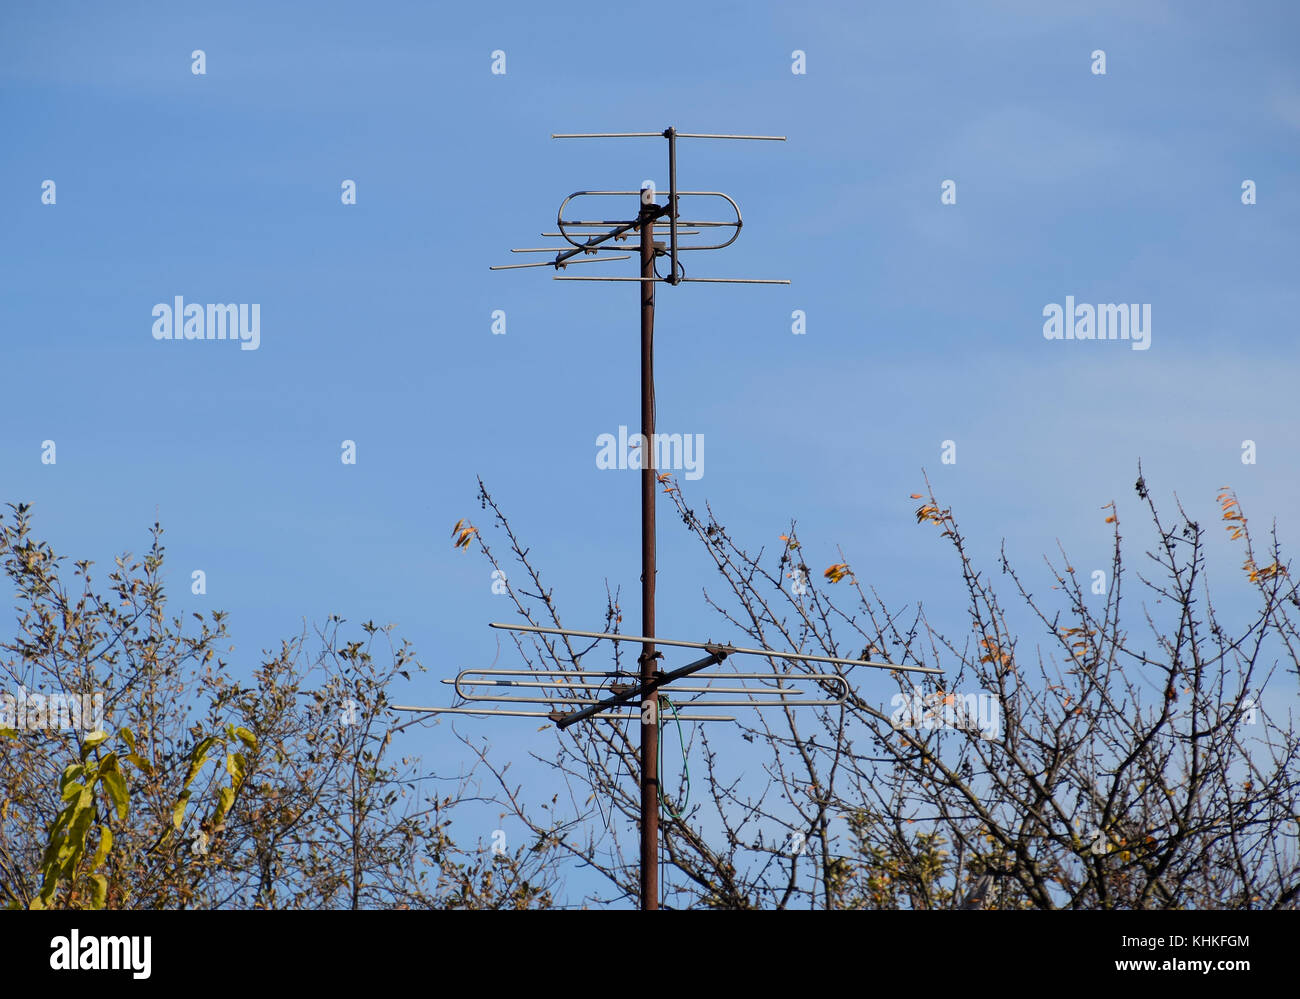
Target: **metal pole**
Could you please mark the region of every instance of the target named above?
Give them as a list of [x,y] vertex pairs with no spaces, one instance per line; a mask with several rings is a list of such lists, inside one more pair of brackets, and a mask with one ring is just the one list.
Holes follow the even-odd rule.
[[[638,288],[641,304],[641,496],[642,518],[642,635],[650,639],[643,644],[640,660],[642,685],[651,682],[656,674],[655,621],[656,528],[655,523],[656,478],[654,437],[655,433],[653,347],[655,283],[645,279],[654,277],[654,221],[659,217],[659,205],[640,206],[640,255],[642,280]],[[641,745],[641,910],[658,909],[659,883],[658,858],[659,781],[658,769],[659,694],[653,691],[642,704]]]

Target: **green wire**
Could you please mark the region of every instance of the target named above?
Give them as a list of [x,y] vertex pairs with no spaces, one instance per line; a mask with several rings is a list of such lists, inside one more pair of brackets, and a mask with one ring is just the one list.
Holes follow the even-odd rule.
[[[688,760],[681,728],[680,719],[675,706],[667,696],[663,695],[662,700],[672,710],[679,737],[679,744],[682,750],[683,768],[686,788],[685,797],[682,803],[684,809],[689,805],[690,789],[690,777]],[[658,741],[659,771],[659,797],[660,805],[667,808],[675,818],[681,820],[682,816],[671,805],[665,798],[663,791],[663,740],[662,736],[663,722],[663,715],[659,712],[658,719],[659,737]]]

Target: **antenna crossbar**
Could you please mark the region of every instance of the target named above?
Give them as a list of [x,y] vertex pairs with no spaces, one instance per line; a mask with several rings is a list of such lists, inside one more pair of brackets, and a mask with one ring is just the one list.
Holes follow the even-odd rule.
[[[635,137],[668,137],[668,130],[656,132],[589,133],[554,133],[550,136],[554,139],[575,138],[612,138]],[[677,138],[693,138],[772,141],[786,141],[787,136],[702,133],[691,133],[673,132]]]
[[913,666],[775,650],[742,648],[720,643],[702,643],[615,633],[602,633],[528,625],[521,625],[495,622],[488,625],[493,628],[536,634],[550,634],[619,642],[644,643],[705,650],[723,650],[727,655],[740,654],[839,665],[861,666],[898,671],[942,675],[942,670],[933,667]]
[[572,260],[568,259],[545,262],[504,265],[493,265],[488,269],[493,270],[519,269],[537,267],[554,267],[558,269],[562,269],[572,264],[606,262],[630,259],[630,255],[608,257],[597,257],[593,256],[589,259]]
[[[688,283],[760,284],[779,285],[788,285],[792,282],[787,279],[720,279],[698,278],[679,278],[678,283]],[[571,281],[609,281],[624,282],[673,283],[671,278],[598,277],[557,276],[552,280]],[[526,266],[539,266],[537,265],[522,265]]]
[[[499,716],[545,718],[555,721],[555,712],[506,709],[471,708],[463,707],[438,707],[391,705],[391,710],[435,715],[440,714],[454,714],[480,716]],[[679,719],[684,722],[733,722],[737,720],[732,716],[715,715],[681,714]],[[634,710],[630,713],[604,712],[589,716],[602,720],[627,721],[639,720],[641,712]]]

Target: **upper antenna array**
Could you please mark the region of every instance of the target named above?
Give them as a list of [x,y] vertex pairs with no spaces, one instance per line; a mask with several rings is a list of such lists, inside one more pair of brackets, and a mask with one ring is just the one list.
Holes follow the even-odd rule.
[[[689,251],[722,249],[736,242],[743,224],[740,208],[730,196],[720,191],[686,191],[677,189],[676,148],[678,138],[785,141],[785,136],[680,133],[671,127],[661,132],[584,133],[553,133],[554,139],[661,137],[667,139],[669,191],[666,205],[656,204],[656,190],[650,185],[638,191],[591,190],[574,192],[563,200],[557,213],[556,232],[543,232],[542,237],[561,239],[567,246],[513,248],[514,253],[555,253],[554,260],[531,263],[495,265],[492,270],[517,269],[548,266],[560,271],[575,263],[609,262],[630,259],[630,254],[602,255],[627,249],[619,244],[645,229],[652,237],[655,257],[668,256],[671,270],[663,277],[654,269],[652,276],[617,277],[556,276],[555,280],[574,280],[670,283],[789,284],[785,279],[687,277],[678,254]],[[640,197],[640,210],[634,219],[565,218],[566,209],[578,199],[609,196]],[[720,199],[729,209],[730,218],[681,219],[679,209],[683,199]],[[653,236],[667,236],[667,242],[653,240]],[[701,237],[697,242],[682,242],[691,237]]]

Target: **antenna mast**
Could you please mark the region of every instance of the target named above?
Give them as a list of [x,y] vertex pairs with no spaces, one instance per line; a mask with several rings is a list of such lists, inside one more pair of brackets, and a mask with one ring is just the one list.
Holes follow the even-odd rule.
[[[684,196],[715,196],[725,199],[736,212],[735,222],[694,221],[682,227],[692,230],[732,227],[731,239],[716,246],[683,247],[679,243],[679,198],[676,147],[678,138],[785,141],[785,137],[679,133],[672,126],[659,133],[554,133],[553,139],[662,137],[667,140],[669,193],[666,206],[656,203],[653,188],[643,189],[635,222],[600,222],[613,228],[578,245],[567,232],[572,225],[563,218],[565,206],[581,195],[625,195],[633,192],[580,192],[563,201],[556,220],[560,235],[575,247],[557,254],[553,264],[557,270],[579,253],[590,252],[632,230],[639,231],[639,278],[629,279],[637,282],[640,314],[641,589],[641,634],[644,638],[638,662],[641,686],[649,691],[641,707],[640,761],[641,833],[640,868],[641,909],[658,909],[659,891],[658,839],[660,783],[658,771],[659,745],[659,695],[649,688],[662,673],[657,668],[655,603],[656,599],[656,425],[654,371],[655,285],[661,282],[676,286],[685,280],[708,281],[684,278],[678,255],[685,249],[719,249],[734,241],[743,225],[737,204],[721,192],[692,192]],[[669,276],[660,279],[655,272],[655,259],[666,251],[670,262]],[[668,246],[655,241],[656,228],[666,216],[668,227]],[[788,280],[756,281],[751,283],[789,284]],[[722,659],[709,658],[708,665]]]

